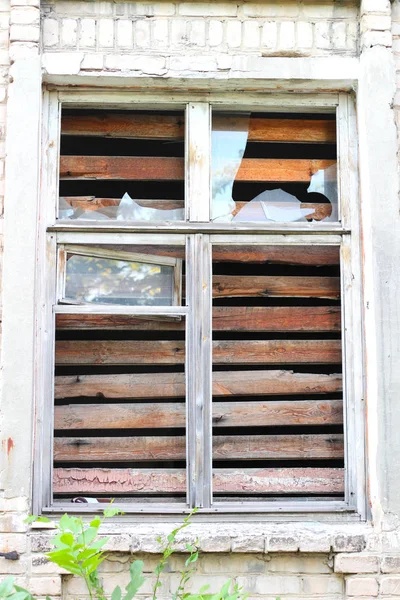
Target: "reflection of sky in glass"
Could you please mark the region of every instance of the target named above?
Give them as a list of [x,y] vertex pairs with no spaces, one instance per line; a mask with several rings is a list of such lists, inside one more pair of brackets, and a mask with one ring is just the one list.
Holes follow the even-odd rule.
[[234,181],[246,148],[248,133],[249,115],[231,116],[225,116],[217,115],[213,117],[212,136],[212,220],[219,218],[229,216],[235,209],[235,203],[232,197],[232,192]]
[[174,267],[160,265],[78,255],[68,255],[66,271],[66,280],[65,295],[66,299],[88,303],[100,303],[130,305],[154,305],[169,306],[173,304],[174,281]]

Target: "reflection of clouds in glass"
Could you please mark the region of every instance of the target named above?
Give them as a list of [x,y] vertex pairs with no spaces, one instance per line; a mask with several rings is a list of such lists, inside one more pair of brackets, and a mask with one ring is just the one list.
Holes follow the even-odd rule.
[[219,219],[226,220],[230,220],[231,216],[235,209],[236,205],[232,197],[233,184],[244,154],[247,142],[248,135],[249,115],[240,115],[230,116],[216,115],[213,117],[212,136],[212,212],[211,217],[213,221]]
[[173,267],[135,262],[130,262],[113,259],[101,259],[94,257],[75,255],[69,255],[67,262],[66,289],[66,297],[79,302],[121,304],[132,305],[144,305],[148,304],[161,305],[171,305],[173,296],[173,283],[174,271]]

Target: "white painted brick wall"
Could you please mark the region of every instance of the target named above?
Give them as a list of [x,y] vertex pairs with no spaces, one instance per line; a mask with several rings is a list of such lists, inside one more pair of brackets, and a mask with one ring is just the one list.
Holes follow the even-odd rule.
[[149,50],[153,53],[164,52],[168,54],[225,53],[267,55],[295,55],[317,56],[331,54],[353,55],[357,53],[357,37],[354,33],[354,25],[358,23],[358,5],[352,2],[329,2],[306,0],[278,2],[274,0],[270,2],[193,2],[117,3],[92,1],[82,8],[82,3],[76,0],[46,0],[42,4],[43,27],[44,31],[43,44],[45,49],[63,51],[71,46],[73,35],[57,37],[55,21],[59,22],[60,30],[64,21],[76,20],[79,24],[75,50],[91,48],[98,51],[114,49],[119,52],[140,52]]

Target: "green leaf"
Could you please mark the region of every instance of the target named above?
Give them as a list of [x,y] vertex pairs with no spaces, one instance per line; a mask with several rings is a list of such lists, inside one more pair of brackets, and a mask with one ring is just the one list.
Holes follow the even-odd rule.
[[104,509],[103,513],[105,518],[110,518],[116,515],[121,515],[125,513],[120,508],[112,506],[113,507],[111,507]]
[[44,516],[39,516],[36,520],[36,522],[43,523],[48,523],[52,521],[48,518],[49,517]]
[[32,598],[31,594],[29,592],[25,591],[20,591],[10,594],[7,598],[7,600],[23,600]]
[[196,562],[198,559],[198,551],[192,553],[188,558],[185,563],[185,566],[187,566],[192,563]]
[[29,524],[35,522],[38,517],[35,515],[29,515],[29,516],[25,518],[23,522]]
[[202,586],[199,591],[200,594],[202,594],[209,589],[210,585],[208,584],[203,586]]
[[72,533],[66,532],[67,533],[63,533],[60,537],[60,542],[64,544],[69,547],[73,547],[72,546],[74,543],[74,537]]
[[144,564],[143,561],[137,560],[131,564],[130,569],[130,581],[126,587],[126,593],[123,600],[132,600],[138,591],[145,581],[145,579],[142,574]]
[[59,526],[62,531],[69,530],[70,528],[70,524],[71,518],[67,515],[69,514],[64,514],[63,517],[61,517],[59,524]]
[[101,519],[99,517],[95,517],[90,523],[90,526],[93,527],[99,528],[101,524]]
[[0,583],[0,598],[4,598],[6,597],[13,591],[14,587],[14,578],[13,576],[9,576]]
[[90,548],[94,550],[99,551],[108,541],[110,539],[108,535],[107,537],[101,538],[97,540],[93,543],[91,544]]
[[111,600],[121,600],[121,594],[122,596],[121,589],[118,585],[113,591],[111,596]]
[[77,542],[77,543],[81,543],[85,545],[89,545],[92,540],[97,536],[98,530],[97,528],[93,527],[89,527],[78,537]]

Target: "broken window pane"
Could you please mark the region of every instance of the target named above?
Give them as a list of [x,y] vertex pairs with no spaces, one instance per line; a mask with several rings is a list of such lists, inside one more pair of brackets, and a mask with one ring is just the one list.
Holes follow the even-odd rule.
[[64,287],[60,294],[62,303],[93,304],[107,304],[131,306],[172,306],[180,303],[181,291],[181,261],[177,259],[144,254],[95,249],[87,247],[71,247],[61,250],[61,262],[65,261]]
[[103,221],[113,219],[120,221],[178,221],[184,219],[184,126],[185,120],[183,111],[122,111],[82,109],[63,110],[61,122],[61,138],[59,219],[66,219]]
[[269,114],[217,114],[213,114],[212,136],[212,220],[218,222],[291,222],[338,221],[338,201],[336,147],[336,122],[328,115],[289,115]]

